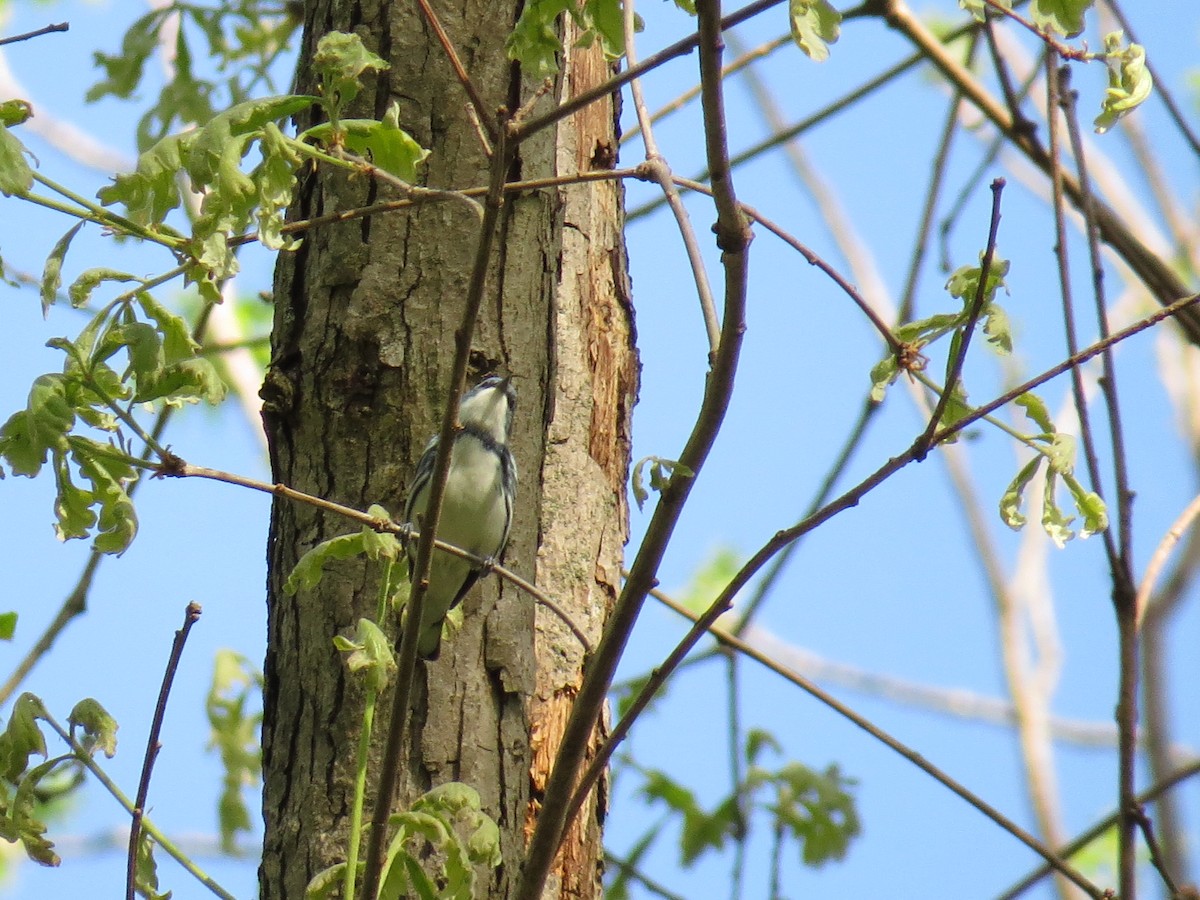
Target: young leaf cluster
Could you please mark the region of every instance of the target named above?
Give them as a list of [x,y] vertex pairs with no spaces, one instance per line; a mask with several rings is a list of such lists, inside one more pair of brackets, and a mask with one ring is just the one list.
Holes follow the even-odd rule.
[[552,78],[559,70],[559,55],[564,49],[559,33],[558,20],[563,13],[569,14],[580,31],[576,46],[585,47],[598,43],[609,60],[619,59],[624,53],[622,9],[618,0],[531,0],[524,4],[519,18],[506,43],[508,56],[522,65],[525,74],[537,79]]
[[[60,861],[51,841],[44,836],[47,830],[44,811],[48,802],[75,788],[81,781],[81,759],[73,752],[49,758],[46,741],[38,722],[50,720],[42,700],[31,693],[24,693],[16,701],[5,729],[0,734],[0,837],[13,843],[19,842],[33,861],[55,867]],[[115,754],[117,724],[98,702],[89,698],[77,704],[69,716],[70,732],[81,752],[90,757],[98,751],[110,758]],[[31,765],[33,756],[42,756],[43,762]]]
[[222,788],[218,801],[218,815],[221,849],[228,854],[237,852],[237,835],[254,829],[244,792],[258,786],[261,771],[262,675],[245,656],[223,648],[216,653],[212,682],[206,701],[206,711],[210,729],[209,748],[219,752],[223,769]]
[[[1021,511],[1027,487],[1044,465],[1045,473],[1042,501],[1042,527],[1059,548],[1077,536],[1084,538],[1108,528],[1106,505],[1098,494],[1085,488],[1073,474],[1076,450],[1075,439],[1070,435],[1057,431],[1042,400],[1032,393],[1026,393],[1015,400],[1041,432],[1026,436],[1026,441],[1039,451],[1018,473],[1007,488],[1000,502],[1000,514],[1003,521],[1017,531],[1027,522]],[[1060,480],[1067,488],[1075,511],[1083,519],[1079,530],[1072,529],[1075,517],[1064,513],[1058,503],[1058,484]]]
[[[209,7],[193,3],[172,2],[159,5],[133,23],[124,36],[120,50],[114,54],[94,53],[94,62],[105,76],[88,90],[86,97],[91,102],[108,96],[130,99],[142,84],[147,64],[158,50],[170,52],[172,77],[162,88],[158,96],[139,121],[137,129],[138,150],[145,150],[174,130],[209,121],[224,107],[242,103],[256,94],[277,91],[269,70],[287,49],[300,23],[292,4],[254,0],[235,0]],[[192,62],[198,56],[215,64],[217,77],[207,78],[197,75]],[[164,28],[174,24],[174,41],[164,41]],[[197,37],[205,46],[196,48]]]
[[[137,427],[132,415],[132,405],[156,401],[175,403],[203,399],[215,404],[224,397],[225,388],[209,361],[200,357],[184,321],[159,303],[147,290],[137,289],[98,311],[74,341],[59,337],[48,344],[64,353],[63,371],[39,376],[31,388],[26,408],[13,414],[0,428],[0,455],[14,474],[35,477],[49,460],[56,482],[56,529],[60,539],[85,538],[95,533],[95,550],[104,553],[122,553],[137,534],[137,518],[128,490],[138,475],[123,425]],[[96,268],[82,274],[68,290],[74,306],[85,307],[94,288],[104,282],[142,281],[134,275]],[[103,442],[76,431],[81,424],[108,436]],[[42,293],[52,299],[57,292],[51,288]],[[58,278],[48,270],[47,284]]]
[[[947,373],[960,350],[965,329],[971,320],[973,306],[980,295],[983,266],[961,266],[947,280],[946,289],[950,295],[962,301],[962,309],[954,313],[941,313],[900,325],[893,332],[903,352],[899,354],[891,353],[871,369],[871,401],[882,402],[888,388],[902,371],[914,372],[924,368],[923,349],[944,336],[952,335],[947,358]],[[986,283],[982,285],[982,305],[975,324],[981,327],[988,344],[1000,355],[1009,355],[1012,350],[1011,328],[1007,314],[995,299],[998,289],[1006,287],[1005,280],[1010,265],[1007,260],[994,256],[988,269]],[[941,425],[950,425],[966,412],[966,394],[956,382],[954,396],[943,417]]]
[[[747,736],[744,751],[747,768],[744,780],[709,812],[701,806],[693,791],[659,770],[641,770],[644,779],[639,793],[653,804],[663,804],[680,824],[679,854],[682,865],[690,866],[707,851],[721,849],[727,840],[747,841],[751,824],[747,819],[756,808],[768,814],[770,832],[779,840],[794,841],[805,864],[813,867],[844,858],[851,840],[859,834],[860,824],[851,790],[855,782],[844,777],[834,765],[821,773],[793,760],[774,770],[759,765],[759,759],[765,749],[781,752],[772,734],[754,729]],[[615,877],[606,896],[613,898],[627,897],[627,876],[623,871]],[[658,825],[635,847],[633,866],[660,830]]]

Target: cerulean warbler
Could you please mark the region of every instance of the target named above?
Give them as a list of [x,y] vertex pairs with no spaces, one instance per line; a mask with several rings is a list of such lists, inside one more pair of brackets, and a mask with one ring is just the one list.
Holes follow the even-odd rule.
[[[494,561],[504,549],[510,531],[517,484],[515,464],[508,445],[516,397],[509,379],[491,375],[463,396],[459,412],[460,429],[455,432],[448,476],[437,531],[437,538],[487,561]],[[418,653],[425,659],[438,659],[443,621],[447,613],[462,600],[483,572],[481,566],[435,548],[423,608]],[[419,520],[426,509],[440,439],[436,434],[427,444],[417,466],[405,508],[406,521],[418,530],[423,526]],[[410,573],[415,564],[416,547],[414,541],[409,545]]]

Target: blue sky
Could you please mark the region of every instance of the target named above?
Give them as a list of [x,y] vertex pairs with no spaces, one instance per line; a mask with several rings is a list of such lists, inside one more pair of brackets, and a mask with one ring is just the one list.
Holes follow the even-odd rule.
[[[258,662],[264,645],[263,558],[269,498],[216,483],[148,482],[137,497],[142,532],[127,555],[101,568],[85,620],[73,625],[25,685],[62,718],[82,695],[96,696],[121,722],[121,753],[106,767],[132,792],[163,662],[189,599],[205,607],[180,668],[155,776],[151,814],[167,831],[201,837],[214,834],[218,765],[205,750],[204,700],[216,648],[231,647]],[[859,410],[881,342],[843,294],[793,252],[759,228],[752,252],[749,327],[735,401],[659,575],[665,589],[678,591],[718,546],[748,555],[805,509]],[[940,459],[935,455],[903,472],[805,541],[760,622],[780,639],[829,659],[925,685],[1001,697],[1005,688],[992,612]],[[747,662],[742,668],[744,726],[772,729],[790,758],[820,769],[833,762],[855,779],[864,832],[844,862],[806,870],[790,846],[784,882],[788,896],[977,897],[998,893],[1035,863],[1032,854],[914,768],[789,685]],[[812,134],[804,150],[858,225],[893,298],[900,292],[946,99],[925,74],[914,72]],[[635,456],[677,457],[702,390],[707,349],[678,238],[660,211],[628,231],[643,380],[635,421]],[[88,107],[80,99],[95,76],[84,63],[95,48],[114,51],[133,7],[124,3],[10,7],[9,34],[68,18],[73,30],[4,51],[36,109],[70,119],[132,157],[133,107],[111,101]],[[1140,566],[1195,490],[1195,473],[1156,373],[1155,336],[1128,341],[1118,355],[1137,504],[1135,550]],[[1110,720],[1114,700],[1115,644],[1101,544],[1094,539],[1049,552],[1064,660],[1054,713],[1098,722]],[[14,660],[55,612],[87,556],[84,544],[59,545],[51,530],[51,481],[8,478],[0,484],[0,558],[9,606],[21,610],[17,641],[0,652]],[[1032,826],[1014,737],[1004,729],[897,705],[876,697],[837,688],[838,695],[1025,825]],[[709,805],[727,792],[723,721],[724,669],[712,662],[683,674],[625,747],[645,766],[671,769]],[[1062,357],[1050,223],[1042,203],[1011,176],[998,246],[1014,262],[1004,303],[1016,323],[1019,365],[1030,375]],[[874,21],[854,21],[822,66],[785,47],[763,64],[788,121],[801,118],[909,52],[902,39]],[[79,314],[58,307],[43,321],[35,293],[0,287],[5,317],[0,416],[22,406],[32,378],[61,364],[44,340],[79,328]],[[229,405],[216,412],[194,408],[173,425],[168,440],[189,462],[266,477],[266,460],[246,420]],[[778,151],[737,170],[738,193],[840,267],[837,247]],[[1139,38],[1195,120],[1196,100],[1181,89],[1196,57],[1200,20],[1182,4],[1152,3],[1137,9]],[[123,852],[70,853],[58,872],[20,864],[0,889],[15,898],[117,892],[123,883]],[[1058,747],[1056,760],[1068,833],[1109,812],[1115,795],[1115,757],[1108,750]],[[968,445],[971,469],[1004,564],[1015,563],[1020,539],[993,512],[1018,463],[1008,438],[981,427]],[[36,273],[69,221],[7,200],[0,221],[0,251],[8,265]],[[922,424],[898,383],[845,478],[843,490],[908,445]],[[1200,673],[1184,642],[1200,625],[1194,599],[1178,614],[1173,671],[1179,740],[1200,745],[1200,710],[1184,696]],[[728,877],[727,857],[681,872],[667,829],[648,861],[654,875],[686,897],[707,896]],[[686,628],[674,614],[650,603],[634,636],[623,674],[632,676],[659,662]],[[948,242],[952,265],[974,262],[986,235],[993,165],[978,177]],[[691,176],[703,165],[696,112],[692,108],[655,130],[675,172]],[[59,832],[87,839],[124,827],[124,817],[104,793],[90,785]],[[628,847],[657,816],[631,795],[637,779],[625,775],[617,785],[608,839],[615,850]],[[86,228],[72,249],[67,276],[116,254],[133,271],[161,271],[169,261],[111,245]],[[643,57],[692,29],[692,21],[664,4],[644,6]],[[732,81],[728,95],[731,146],[746,147],[766,132],[742,82]],[[102,179],[31,137],[43,173],[90,195]],[[672,98],[696,80],[696,58],[674,60],[645,85],[651,109]],[[1181,205],[1196,209],[1198,168],[1171,137],[1160,142]],[[213,875],[239,897],[255,895],[254,863],[205,860]],[[991,397],[1007,376],[981,351],[965,373],[974,401]],[[941,270],[927,265],[918,298],[921,314],[952,309]],[[962,137],[947,177],[955,192],[973,175],[981,144]],[[1105,75],[1097,63],[1075,76],[1085,111],[1097,105]],[[752,845],[746,897],[765,896],[765,838]],[[744,32],[749,47],[786,30],[781,7]],[[261,255],[247,261],[242,294],[269,287],[270,260]],[[168,861],[159,871],[179,899],[205,895]],[[715,215],[703,200],[688,198],[696,230],[704,241]],[[1152,101],[1138,116],[1151,134],[1165,133],[1162,109]],[[1068,384],[1059,379],[1043,391],[1052,410],[1060,409]],[[1122,161],[1128,153],[1116,135],[1099,139],[1100,148]],[[630,208],[654,196],[648,185],[629,185]],[[1200,810],[1200,787],[1191,786],[1183,807]],[[649,516],[634,512],[632,549]],[[708,246],[709,275],[720,285],[719,261]],[[1146,203],[1146,185],[1134,179],[1130,190]],[[631,143],[622,160],[633,165],[641,148]],[[953,3],[929,8],[954,16]],[[1081,274],[1082,246],[1071,239]]]

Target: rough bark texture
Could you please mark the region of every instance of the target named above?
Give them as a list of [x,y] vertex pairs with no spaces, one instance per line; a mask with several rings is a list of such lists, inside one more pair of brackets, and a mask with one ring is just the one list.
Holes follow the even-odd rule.
[[[625,526],[629,418],[637,378],[619,225],[620,189],[607,183],[513,196],[505,210],[472,359],[475,371],[511,373],[519,393],[514,449],[521,480],[513,535],[503,562],[553,595],[595,640],[617,587]],[[278,265],[272,363],[262,395],[276,481],[361,509],[378,502],[398,515],[413,464],[440,419],[477,235],[477,221],[462,203],[451,202],[319,228]],[[333,650],[331,638],[375,611],[378,572],[358,563],[339,564],[315,590],[287,596],[281,586],[298,558],[314,544],[354,528],[311,508],[277,501],[271,518],[266,718],[263,729],[265,844],[260,878],[262,898],[298,898],[312,875],[344,858],[354,760],[364,696]],[[581,648],[560,621],[537,609],[529,598],[491,578],[464,601],[464,629],[444,643],[441,660],[424,668],[402,780],[401,806],[435,784],[458,779],[474,786],[502,830],[504,863],[492,878],[490,897],[505,897],[523,858],[525,833],[583,663]],[[351,30],[392,65],[361,93],[351,114],[380,116],[397,101],[402,126],[432,151],[423,180],[432,187],[461,188],[486,184],[487,160],[465,110],[466,96],[415,4],[309,2],[297,90],[314,90],[307,60],[322,33]],[[514,105],[532,93],[502,49],[518,8],[480,0],[467,0],[452,8],[433,4],[489,108]],[[601,104],[522,145],[513,179],[586,171],[615,147],[612,105]],[[392,195],[367,178],[320,172],[303,179],[291,216],[298,219],[359,207]],[[591,807],[555,885],[563,897],[599,897],[601,804]],[[541,100],[543,106],[605,78],[608,66],[593,50],[572,52],[559,87]],[[387,727],[385,714],[376,720],[377,739]]]

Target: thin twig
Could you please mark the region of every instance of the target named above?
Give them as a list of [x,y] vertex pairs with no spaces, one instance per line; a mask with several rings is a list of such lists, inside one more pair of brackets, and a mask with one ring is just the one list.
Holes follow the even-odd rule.
[[1182,535],[1200,515],[1200,496],[1198,494],[1172,524],[1157,546],[1145,570],[1136,595],[1135,605],[1137,612],[1136,621],[1140,631],[1156,583],[1162,569]]
[[474,119],[478,126],[485,130],[490,144],[494,146],[498,137],[495,123],[493,118],[494,112],[486,106],[478,89],[470,77],[462,63],[441,22],[427,0],[416,0],[421,12],[434,32],[454,71],[455,76],[464,89],[475,113]]
[[[1153,802],[1184,781],[1200,774],[1200,759],[1195,759],[1180,768],[1174,773],[1140,794],[1135,798],[1138,805]],[[1112,828],[1123,814],[1119,811],[1114,811],[1058,850],[1058,854],[1065,859],[1076,854]],[[997,900],[1014,900],[1054,870],[1048,865],[1042,865],[998,897]]]
[[69,30],[69,23],[65,22],[61,23],[48,25],[36,30],[21,34],[4,38],[0,38],[0,46],[6,45],[31,39],[52,33],[61,32],[65,32]]
[[920,440],[928,447],[933,446],[930,442],[952,399],[963,369],[973,333],[984,308],[988,293],[988,283],[995,254],[996,241],[1001,217],[1000,204],[1003,189],[1006,183],[1004,178],[996,178],[991,182],[992,208],[987,241],[980,267],[979,282],[967,317],[959,332],[960,338],[957,352],[948,364],[946,382],[932,413],[927,427]]
[[1180,896],[1175,881],[1166,864],[1158,841],[1156,837],[1152,821],[1146,813],[1143,805],[1135,802],[1131,814],[1141,831],[1150,854],[1151,863],[1159,873],[1165,887],[1167,896],[1173,898]]
[[191,629],[202,613],[200,605],[193,600],[186,607],[183,625],[176,633],[164,674],[151,723],[133,811],[132,811],[127,860],[126,900],[134,900],[137,883],[137,854],[142,825],[153,767],[161,746],[159,738],[169,695],[184,647]]
[[[641,167],[658,184],[671,211],[682,239],[695,285],[708,340],[710,356],[716,353],[720,338],[720,325],[700,246],[689,216],[674,182],[669,165],[658,149],[642,91],[640,79],[635,78],[629,84],[644,148],[645,162]],[[637,65],[635,37],[635,10],[633,1],[622,3],[623,27],[627,64],[631,68]]]

